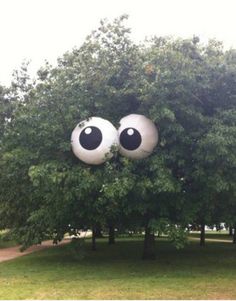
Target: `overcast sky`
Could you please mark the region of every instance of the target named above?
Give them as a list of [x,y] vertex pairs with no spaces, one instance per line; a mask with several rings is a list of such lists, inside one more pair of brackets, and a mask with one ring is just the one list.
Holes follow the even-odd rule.
[[226,47],[236,47],[236,0],[0,0],[0,83],[6,85],[10,83],[13,69],[19,68],[24,59],[31,60],[31,70],[32,74],[42,65],[45,59],[54,65],[57,57],[61,56],[64,52],[82,44],[85,38],[92,30],[97,28],[101,19],[106,18],[112,20],[122,14],[127,13],[130,17],[127,24],[132,30],[132,36],[135,41],[141,41],[147,36],[155,35],[159,36],[170,35],[181,37],[191,37],[198,34],[205,41],[209,38],[216,38],[223,41]]

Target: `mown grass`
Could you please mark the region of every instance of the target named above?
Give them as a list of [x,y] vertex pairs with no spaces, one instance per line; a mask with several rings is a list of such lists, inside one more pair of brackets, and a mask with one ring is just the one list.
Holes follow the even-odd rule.
[[0,264],[0,299],[236,299],[236,248],[233,244],[212,242],[203,247],[198,246],[198,242],[192,241],[185,249],[177,250],[165,239],[159,239],[156,246],[157,257],[156,261],[141,261],[142,243],[141,239],[118,239],[115,245],[109,246],[106,240],[102,239],[98,241],[98,251],[90,251],[90,240],[81,247],[77,257],[69,245],[48,249]]

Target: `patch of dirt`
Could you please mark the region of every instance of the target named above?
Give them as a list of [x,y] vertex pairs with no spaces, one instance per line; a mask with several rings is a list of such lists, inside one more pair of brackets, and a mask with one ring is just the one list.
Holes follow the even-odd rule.
[[20,251],[20,246],[12,247],[8,248],[0,249],[0,262],[6,261],[22,256],[38,251],[42,250],[47,248],[60,246],[68,243],[72,240],[69,239],[65,239],[56,245],[50,240],[42,242],[42,244],[32,246],[23,252]]

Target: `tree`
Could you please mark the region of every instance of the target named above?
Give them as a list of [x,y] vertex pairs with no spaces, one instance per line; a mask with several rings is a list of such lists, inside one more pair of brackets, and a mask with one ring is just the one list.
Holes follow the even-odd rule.
[[[36,86],[32,85],[28,91],[22,83],[27,82],[20,78],[14,85],[17,89],[18,95],[23,96],[24,105],[18,108],[8,128],[8,133],[4,138],[4,158],[2,162],[2,168],[7,177],[0,179],[5,188],[1,193],[4,203],[1,213],[4,219],[4,225],[11,228],[26,246],[42,240],[45,236],[53,234],[56,240],[61,238],[71,224],[72,229],[85,226],[90,227],[99,222],[102,216],[98,196],[103,184],[97,179],[102,179],[101,173],[105,166],[99,169],[88,166],[78,161],[73,155],[70,149],[70,136],[73,128],[77,122],[95,114],[115,121],[127,112],[127,101],[132,105],[136,103],[136,97],[132,94],[137,84],[133,76],[129,76],[134,72],[136,48],[127,37],[128,31],[121,24],[123,17],[115,21],[114,25],[102,25],[98,32],[91,35],[80,49],[67,54],[58,61],[58,67],[52,68],[47,64],[38,72],[39,78]],[[17,189],[7,195],[5,189],[9,190],[10,183]],[[114,116],[114,105],[121,110],[116,110],[117,116]],[[121,101],[125,101],[126,105],[116,106]]]

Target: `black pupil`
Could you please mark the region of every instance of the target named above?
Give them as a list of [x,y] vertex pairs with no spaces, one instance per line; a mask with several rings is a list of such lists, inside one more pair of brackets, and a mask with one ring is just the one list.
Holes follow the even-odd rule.
[[91,126],[87,126],[89,127],[84,128],[79,137],[79,140],[82,147],[88,150],[93,150],[95,149],[101,144],[102,140],[102,132],[97,127]]
[[120,143],[122,146],[124,148],[128,150],[133,150],[137,149],[140,145],[142,141],[141,135],[140,134],[136,129],[132,128],[127,128],[123,130],[120,135]]

